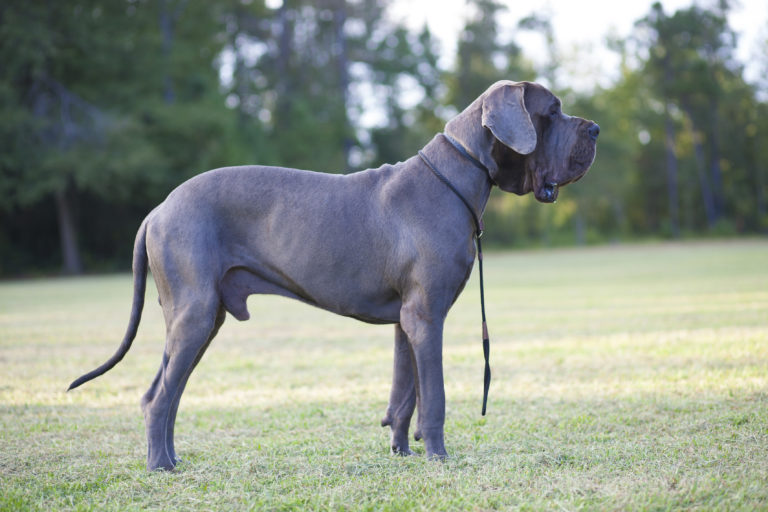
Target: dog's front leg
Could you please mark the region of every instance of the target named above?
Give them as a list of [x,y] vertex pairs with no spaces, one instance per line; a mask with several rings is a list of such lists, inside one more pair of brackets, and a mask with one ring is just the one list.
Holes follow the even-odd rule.
[[400,324],[395,324],[395,333],[393,380],[389,403],[386,414],[382,421],[382,426],[391,426],[391,449],[393,453],[404,455],[413,455],[409,447],[408,431],[416,403],[416,397],[415,374],[416,370],[411,346]]
[[421,435],[425,443],[427,457],[443,458],[447,456],[444,443],[445,399],[442,360],[442,338],[444,314],[437,315],[421,304],[405,303],[401,310],[400,324],[411,346],[416,369],[416,387],[419,418],[418,422]]

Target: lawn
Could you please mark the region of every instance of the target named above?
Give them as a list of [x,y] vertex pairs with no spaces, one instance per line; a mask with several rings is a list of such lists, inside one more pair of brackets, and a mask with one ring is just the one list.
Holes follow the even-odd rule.
[[486,282],[493,376],[487,417],[481,417],[482,377],[478,287],[476,272],[449,316],[445,330],[446,444],[451,457],[444,462],[425,460],[422,443],[411,444],[420,456],[404,458],[388,454],[388,430],[378,426],[386,408],[392,369],[392,326],[371,326],[276,297],[251,297],[251,321],[240,323],[230,317],[191,378],[180,407],[175,444],[183,461],[174,473],[145,472],[146,441],[139,401],[159,366],[165,328],[151,285],[139,334],[128,356],[112,371],[74,391],[64,393],[71,380],[104,361],[117,348],[127,323],[132,293],[130,275],[3,282],[0,287],[0,510],[294,510],[668,510],[768,510],[768,239],[746,241],[663,244],[486,253]]

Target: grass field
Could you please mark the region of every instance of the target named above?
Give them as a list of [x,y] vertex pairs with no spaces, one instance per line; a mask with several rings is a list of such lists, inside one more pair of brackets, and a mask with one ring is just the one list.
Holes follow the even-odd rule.
[[[391,376],[393,327],[367,325],[273,296],[249,299],[252,320],[241,324],[230,317],[190,380],[180,407],[175,446],[184,460],[174,473],[149,473],[144,469],[146,444],[139,401],[159,365],[165,328],[150,285],[143,323],[131,352],[113,371],[73,392],[63,392],[71,380],[104,361],[118,345],[127,322],[132,292],[129,275],[0,283],[0,510],[282,510],[299,509],[322,510],[768,510],[768,240],[755,240],[487,253],[486,282],[493,371],[488,416],[481,417],[482,357],[476,272],[449,316],[445,331],[445,365],[447,404],[446,445],[452,457],[442,463],[419,457],[402,458],[388,454],[388,431],[378,426],[386,407]],[[422,443],[412,444],[423,455]]]

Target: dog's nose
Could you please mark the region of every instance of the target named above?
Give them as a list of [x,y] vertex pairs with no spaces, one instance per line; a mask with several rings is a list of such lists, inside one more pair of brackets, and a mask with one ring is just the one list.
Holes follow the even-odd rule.
[[598,124],[593,122],[587,131],[592,140],[596,141],[598,137],[600,132],[600,128]]

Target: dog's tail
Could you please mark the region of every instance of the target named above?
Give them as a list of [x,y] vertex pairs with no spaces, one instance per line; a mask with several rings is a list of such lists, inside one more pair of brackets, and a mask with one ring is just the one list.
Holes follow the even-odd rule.
[[129,323],[123,341],[113,356],[99,367],[83,375],[71,383],[67,391],[71,390],[103,374],[113,368],[127,353],[136,335],[141,318],[144,302],[148,264],[148,258],[146,250],[146,239],[147,219],[145,219],[138,231],[134,245],[133,260],[133,284],[134,288],[132,308]]

